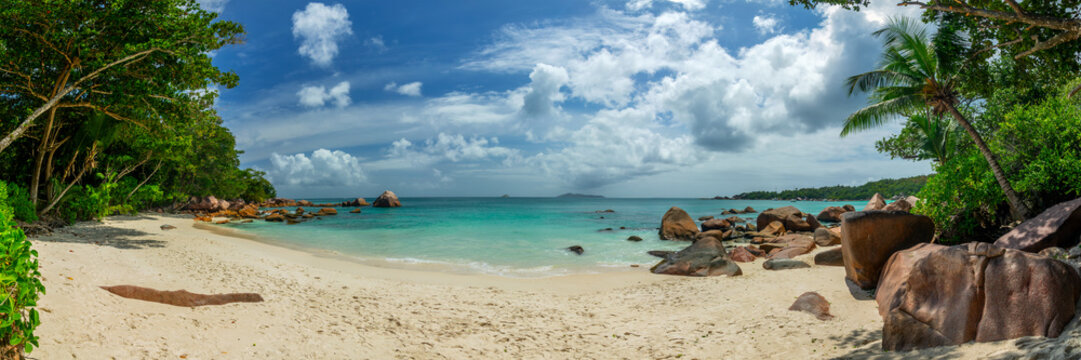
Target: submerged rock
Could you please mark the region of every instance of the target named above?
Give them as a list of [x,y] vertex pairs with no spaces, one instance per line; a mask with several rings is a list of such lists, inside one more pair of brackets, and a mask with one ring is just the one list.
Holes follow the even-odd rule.
[[834,316],[830,314],[830,304],[825,298],[816,292],[806,292],[797,298],[797,299],[788,310],[793,311],[800,311],[807,312],[813,315],[818,319],[824,321],[832,319]]
[[701,228],[702,231],[717,230],[723,230],[728,228],[732,225],[726,220],[722,219],[712,219],[706,221],[702,223]]
[[721,275],[732,276],[742,275],[742,270],[734,262],[730,260],[721,242],[713,237],[707,237],[698,240],[686,248],[677,252],[669,254],[659,263],[650,269],[653,273],[658,274],[694,276],[717,276]]
[[650,250],[652,251],[647,251],[648,254],[654,256],[662,258],[666,258],[669,255],[675,253],[674,251],[658,250]]
[[584,248],[580,246],[576,245],[575,246],[571,246],[567,248],[568,251],[576,253],[578,255],[582,255],[584,252]]
[[636,242],[644,240],[640,237],[636,235],[632,235],[627,238],[627,241],[634,241]]

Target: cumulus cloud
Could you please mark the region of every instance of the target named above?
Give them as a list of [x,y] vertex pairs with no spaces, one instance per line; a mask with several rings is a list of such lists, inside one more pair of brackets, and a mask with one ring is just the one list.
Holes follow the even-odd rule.
[[220,13],[224,10],[226,5],[228,4],[229,0],[197,0],[197,1],[202,9],[213,12]]
[[519,150],[499,146],[499,139],[495,137],[487,138],[478,136],[467,138],[461,134],[455,135],[440,133],[434,138],[428,139],[422,144],[418,145],[404,138],[394,141],[386,151],[388,158],[395,160],[402,160],[411,165],[429,165],[441,162],[463,162],[489,160],[500,160],[507,164],[513,163],[521,158]]
[[[669,2],[680,5],[686,10],[692,11],[695,10],[700,10],[705,8],[706,0],[666,0]],[[631,0],[625,5],[629,10],[636,11],[649,8],[653,6],[654,0]]]
[[331,102],[336,106],[340,108],[348,106],[351,102],[349,95],[350,85],[349,81],[344,81],[328,90],[323,86],[304,86],[297,94],[300,104],[307,107],[323,107],[326,103]]
[[365,41],[365,44],[373,48],[378,52],[384,52],[388,49],[382,36],[380,35],[371,37]]
[[753,17],[752,22],[757,31],[761,34],[771,34],[777,31],[779,20],[772,16],[766,16],[758,15]]
[[417,97],[421,96],[421,90],[423,83],[418,81],[405,84],[399,85],[395,82],[388,83],[384,88],[385,91],[395,92],[402,95]]
[[268,173],[270,179],[274,184],[290,186],[318,186],[322,187],[345,186],[356,186],[365,182],[366,177],[358,158],[339,150],[321,149],[313,151],[310,158],[303,153],[289,155],[271,154],[270,161],[272,168]]
[[529,92],[525,95],[522,110],[526,115],[533,116],[540,116],[549,115],[556,111],[556,109],[553,103],[563,101],[563,95],[560,90],[569,80],[567,71],[561,67],[552,66],[545,64],[538,64],[530,74],[531,83]]
[[299,10],[294,13],[292,18],[293,22],[292,30],[294,37],[301,40],[301,45],[298,50],[300,54],[308,57],[318,66],[329,66],[339,51],[338,42],[352,34],[351,24],[347,10],[343,5],[339,4],[328,6],[318,2],[308,3],[304,10]]

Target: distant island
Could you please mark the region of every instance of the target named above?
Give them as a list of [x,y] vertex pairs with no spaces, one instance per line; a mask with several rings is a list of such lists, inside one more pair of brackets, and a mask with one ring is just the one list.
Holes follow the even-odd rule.
[[587,194],[570,193],[566,193],[561,195],[557,196],[557,198],[604,198],[604,196]]
[[929,176],[924,175],[898,179],[885,179],[871,182],[858,186],[844,186],[840,185],[815,188],[804,188],[777,192],[769,191],[762,191],[746,192],[730,197],[716,197],[713,199],[730,199],[763,200],[777,199],[782,200],[865,200],[870,198],[876,193],[882,194],[888,198],[906,195],[913,195],[919,192],[926,183]]

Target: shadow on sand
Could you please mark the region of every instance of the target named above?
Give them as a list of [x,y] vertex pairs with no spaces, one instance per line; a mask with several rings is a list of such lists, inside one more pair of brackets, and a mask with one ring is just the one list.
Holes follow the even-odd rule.
[[[119,249],[130,249],[161,248],[165,246],[165,241],[146,239],[149,233],[137,230],[120,228],[93,222],[83,222],[75,225],[57,230],[48,235],[34,237],[31,241],[36,241],[56,243],[65,243],[88,244],[113,247]],[[123,216],[110,218],[116,220],[126,220],[153,219],[145,216]]]

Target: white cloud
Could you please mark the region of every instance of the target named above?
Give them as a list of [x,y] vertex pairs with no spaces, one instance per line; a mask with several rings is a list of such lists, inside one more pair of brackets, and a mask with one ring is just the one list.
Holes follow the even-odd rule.
[[365,44],[373,48],[378,52],[384,52],[388,49],[386,45],[382,36],[380,35],[371,37],[365,41]]
[[297,94],[300,104],[307,107],[322,107],[329,101],[333,102],[335,106],[342,108],[347,106],[352,102],[349,96],[350,84],[348,81],[343,81],[330,89],[329,91],[323,86],[304,86]]
[[[435,138],[426,140],[423,144],[417,145],[404,138],[393,142],[386,152],[391,163],[398,164],[403,168],[418,166],[428,166],[442,162],[471,162],[489,160],[500,160],[505,164],[511,164],[521,159],[520,152],[515,149],[499,146],[499,140],[495,137],[488,138],[478,137],[467,138],[461,134],[455,135],[440,133]],[[383,168],[395,166],[384,163],[376,166]]]
[[529,76],[531,80],[529,93],[525,95],[522,110],[526,115],[533,116],[542,116],[549,115],[558,110],[553,103],[560,102],[565,98],[560,90],[569,80],[567,71],[561,67],[552,66],[545,64],[537,64]]
[[295,186],[319,186],[323,187],[344,186],[356,186],[365,182],[366,178],[365,174],[361,167],[359,159],[347,153],[337,150],[333,151],[321,148],[313,152],[310,158],[303,153],[299,153],[292,155],[281,155],[274,152],[270,158],[272,168],[268,173],[271,181],[276,185]]
[[[706,0],[666,0],[672,3],[682,5],[683,9],[690,11],[705,9],[706,4]],[[627,9],[634,11],[645,9],[652,7],[654,0],[629,0],[626,5]]]
[[772,16],[767,16],[755,15],[752,20],[753,24],[757,31],[761,34],[771,34],[778,31],[778,19]]
[[228,4],[229,0],[197,0],[197,1],[202,9],[213,12],[220,13],[224,11],[226,5]]
[[405,84],[399,85],[395,82],[388,83],[384,88],[385,91],[395,92],[402,95],[417,97],[421,96],[422,82],[418,81]]
[[300,54],[309,57],[317,66],[329,66],[339,51],[338,42],[352,34],[351,24],[347,10],[342,4],[327,6],[322,3],[314,2],[308,4],[303,11],[298,10],[293,15],[293,32],[294,38],[301,39],[301,45],[298,50]]

